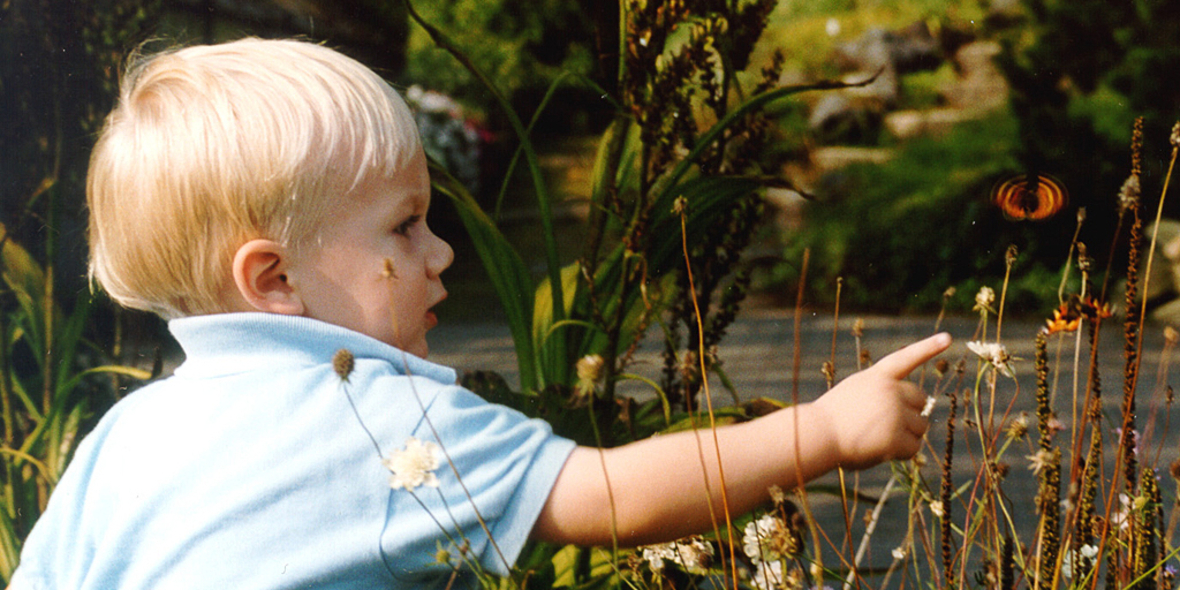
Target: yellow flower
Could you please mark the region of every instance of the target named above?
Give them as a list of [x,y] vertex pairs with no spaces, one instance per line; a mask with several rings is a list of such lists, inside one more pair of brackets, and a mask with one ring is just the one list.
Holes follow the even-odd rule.
[[1047,328],[1047,334],[1051,334],[1059,332],[1074,332],[1079,326],[1082,318],[1068,302],[1053,311],[1053,319],[1046,320]]

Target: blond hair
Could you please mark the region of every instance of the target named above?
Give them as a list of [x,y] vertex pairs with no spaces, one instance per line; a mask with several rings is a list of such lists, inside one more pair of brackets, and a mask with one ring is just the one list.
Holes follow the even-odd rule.
[[421,148],[411,112],[395,90],[365,66],[331,49],[303,41],[246,39],[219,45],[195,46],[134,60],[123,78],[118,105],[109,116],[91,157],[86,193],[90,212],[90,274],[114,300],[127,307],[151,311],[167,318],[229,311],[229,302],[224,300],[236,249],[253,238],[268,238],[297,249],[308,244],[335,202],[377,175],[392,176]]

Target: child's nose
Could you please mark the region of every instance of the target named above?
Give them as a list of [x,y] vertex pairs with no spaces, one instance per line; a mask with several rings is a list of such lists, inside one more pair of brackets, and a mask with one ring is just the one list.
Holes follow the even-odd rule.
[[430,270],[434,275],[439,275],[453,263],[454,258],[454,254],[453,250],[447,242],[431,232],[431,236],[434,242],[431,248],[428,262]]

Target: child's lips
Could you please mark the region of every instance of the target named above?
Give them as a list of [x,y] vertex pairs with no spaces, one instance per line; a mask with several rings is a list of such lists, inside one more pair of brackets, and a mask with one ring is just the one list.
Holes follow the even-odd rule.
[[[432,311],[429,308],[426,313],[426,320],[427,330],[434,328],[439,323],[436,314]],[[447,298],[447,293],[444,291],[440,298],[430,307],[432,308],[440,304]]]

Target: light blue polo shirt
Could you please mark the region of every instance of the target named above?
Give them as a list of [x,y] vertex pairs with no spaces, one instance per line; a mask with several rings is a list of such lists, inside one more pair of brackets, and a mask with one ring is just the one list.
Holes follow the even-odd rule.
[[[148,385],[116,404],[81,445],[25,545],[12,587],[40,589],[157,589],[400,588],[445,587],[452,569],[435,561],[440,548],[469,542],[469,556],[485,570],[501,574],[516,559],[574,443],[554,435],[547,423],[485,401],[457,385],[454,371],[402,352],[367,336],[311,319],[258,313],[190,317],[169,323],[187,358],[171,377]],[[442,485],[394,491],[375,444],[383,455],[402,449],[410,436],[442,444],[464,486],[445,460],[435,472]],[[331,362],[340,348],[352,351],[356,366],[344,383]],[[479,524],[475,508],[490,529],[498,554]]]

